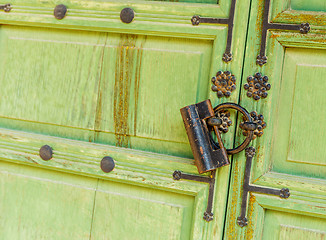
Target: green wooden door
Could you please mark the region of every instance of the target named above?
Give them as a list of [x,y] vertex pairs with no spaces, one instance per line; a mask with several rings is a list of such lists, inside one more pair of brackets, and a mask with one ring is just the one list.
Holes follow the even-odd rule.
[[[221,58],[227,46],[228,24],[208,24],[192,25],[191,18],[195,15],[228,19],[231,7],[231,0],[213,0],[163,1],[66,1],[12,0],[10,12],[0,11],[1,96],[0,107],[0,198],[0,239],[217,239],[221,239],[223,234],[230,167],[225,167],[218,172],[217,179],[213,222],[207,223],[202,219],[207,204],[208,184],[189,181],[174,182],[172,174],[176,169],[190,173],[197,173],[179,109],[185,106],[210,98],[214,99],[216,94],[211,92],[211,78],[219,70],[230,70],[237,76],[241,75],[250,1],[239,1],[236,6],[231,50],[233,55],[232,63],[224,63]],[[111,173],[104,173],[100,167],[101,158],[111,156],[117,165]],[[134,20],[128,24],[120,21],[120,11],[127,7],[132,8],[136,14]],[[53,158],[48,161],[41,160],[39,150],[44,144],[53,148]],[[57,4],[67,5],[67,15],[59,21],[52,15]],[[239,91],[235,90],[230,98],[221,100],[238,102]],[[232,130],[226,141],[233,143]]]
[[[324,141],[323,81],[325,34],[325,15],[317,10],[326,10],[322,1],[272,1],[270,18],[273,22],[288,23],[310,22],[312,30],[307,35],[286,31],[268,31],[266,52],[269,62],[261,68],[256,63],[256,57],[259,52],[264,1],[238,0],[235,6],[233,27],[230,50],[234,59],[227,63],[221,60],[230,36],[227,24],[203,24],[194,27],[190,21],[193,15],[223,19],[230,19],[231,0],[142,1],[72,1],[13,0],[11,12],[0,12],[0,73],[0,128],[0,239],[246,239],[297,239],[302,236],[306,239],[323,238],[325,229],[325,171],[325,155],[321,146]],[[248,227],[241,228],[236,224],[241,202],[243,172],[245,159],[244,152],[236,155],[231,165],[218,169],[213,210],[214,220],[208,223],[203,220],[208,194],[208,184],[184,180],[178,181],[172,180],[172,173],[177,170],[193,174],[197,172],[179,111],[181,107],[207,99],[211,99],[214,106],[223,102],[239,103],[249,110],[264,114],[267,127],[263,136],[252,141],[258,152],[254,159],[251,180],[254,184],[278,188],[287,186],[291,192],[290,198],[285,200],[269,195],[251,194],[247,213]],[[257,101],[247,97],[243,87],[248,76],[257,72],[268,75],[272,87],[267,98]],[[229,98],[217,98],[216,93],[211,91],[211,78],[219,70],[232,72],[237,78],[237,88]],[[243,139],[241,130],[234,125],[223,137],[226,147],[231,147]],[[104,173],[100,167],[101,158],[111,156],[117,165],[111,173]],[[132,8],[136,15],[129,25],[120,21],[120,11],[127,7]],[[46,144],[53,148],[53,158],[46,162],[39,157],[39,148]],[[60,21],[52,15],[57,4],[65,4],[68,9],[67,15]]]
[[[256,149],[256,154],[253,160],[250,183],[256,186],[278,189],[285,188],[290,188],[290,197],[286,199],[271,195],[253,193],[249,194],[247,211],[248,225],[242,228],[237,225],[237,219],[240,215],[240,209],[245,163],[245,153],[236,155],[233,162],[225,232],[225,239],[278,239],[282,240],[293,239],[326,239],[326,152],[323,146],[326,142],[325,80],[326,70],[326,37],[325,33],[326,19],[326,8],[325,1],[317,1],[293,0],[289,1],[277,0],[271,1],[269,23],[294,24],[309,23],[311,28],[308,34],[302,34],[298,31],[280,30],[268,30],[267,35],[267,42],[266,49],[267,63],[261,66],[256,63],[260,50],[263,28],[264,2],[253,0],[251,4],[250,18],[241,91],[240,104],[250,111],[255,110],[258,114],[262,114],[267,125],[262,136],[255,139],[252,144]],[[247,77],[258,72],[267,76],[271,85],[267,98],[256,101],[247,96],[247,90],[243,87],[247,82]],[[240,130],[237,137],[241,139],[242,131]]]

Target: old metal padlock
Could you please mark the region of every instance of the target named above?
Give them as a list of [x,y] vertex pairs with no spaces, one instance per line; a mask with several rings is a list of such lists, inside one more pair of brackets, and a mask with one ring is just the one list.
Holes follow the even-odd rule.
[[[228,157],[227,152],[222,142],[220,134],[214,121],[215,114],[212,106],[210,100],[205,100],[205,101],[195,104],[187,106],[181,109],[180,110],[184,123],[190,144],[197,168],[200,174],[206,172],[214,170],[217,168],[230,164]],[[217,137],[217,142],[214,141],[210,133],[212,127]]]

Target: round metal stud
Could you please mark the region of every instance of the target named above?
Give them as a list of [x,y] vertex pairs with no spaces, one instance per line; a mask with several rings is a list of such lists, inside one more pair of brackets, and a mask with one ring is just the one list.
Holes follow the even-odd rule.
[[108,156],[104,157],[101,161],[100,166],[103,172],[108,173],[112,171],[115,167],[115,163],[113,159],[114,158],[112,158]]
[[53,152],[52,148],[48,145],[45,145],[41,147],[39,151],[39,154],[42,159],[46,161],[50,160],[53,156]]
[[125,8],[121,10],[120,17],[121,21],[125,23],[131,23],[133,21],[135,14],[133,9],[129,8]]
[[67,11],[67,7],[65,5],[61,4],[59,5],[57,5],[54,10],[54,14],[55,18],[59,20],[63,19],[66,15]]

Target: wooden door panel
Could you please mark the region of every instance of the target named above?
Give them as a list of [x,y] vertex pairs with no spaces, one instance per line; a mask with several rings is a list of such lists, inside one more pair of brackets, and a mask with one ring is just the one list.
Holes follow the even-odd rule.
[[191,156],[190,150],[182,121],[180,121],[180,108],[199,99],[205,99],[209,85],[209,73],[212,45],[212,41],[159,37],[136,35],[128,35],[108,34],[103,61],[101,86],[99,94],[99,105],[97,113],[95,131],[97,132],[95,142],[107,143],[122,147],[134,148],[183,156]]
[[[44,123],[57,126],[67,126],[80,129],[89,130],[94,129],[95,116],[97,101],[98,89],[105,34],[101,33],[91,33],[74,31],[50,30],[42,28],[37,28],[1,26],[1,54],[5,57],[1,58],[1,83],[2,87],[0,91],[2,98],[0,105],[0,114],[3,120],[3,126],[6,126],[6,119],[22,120],[8,123],[14,129],[31,130],[29,124],[24,125],[24,121],[31,123]],[[45,127],[38,130],[43,133],[55,135],[60,135],[60,130],[49,129]]]
[[312,11],[326,11],[326,5],[325,1],[315,0],[291,0],[291,9],[297,10]]
[[[99,144],[90,143],[10,130],[1,129],[0,146],[1,146],[0,157],[2,163],[7,162],[16,163],[11,165],[11,171],[13,175],[25,171],[24,167],[19,166],[29,165],[31,175],[35,169],[35,177],[28,180],[29,185],[24,186],[24,190],[30,199],[35,198],[35,191],[41,198],[43,203],[52,191],[55,196],[52,201],[57,201],[70,207],[69,212],[79,211],[84,208],[83,202],[64,200],[76,191],[70,188],[70,179],[63,176],[78,175],[72,179],[80,179],[80,186],[92,184],[92,197],[86,199],[90,211],[81,211],[85,216],[80,217],[87,217],[93,229],[88,228],[89,232],[94,239],[100,239],[109,237],[123,239],[134,236],[134,239],[152,238],[173,239],[209,239],[211,232],[205,233],[205,223],[202,218],[207,205],[208,184],[189,181],[174,181],[171,176],[175,169],[195,174],[197,170],[190,159],[176,157],[108,146]],[[26,181],[19,178],[11,182],[7,176],[3,178],[2,195],[20,199],[19,193],[20,189],[19,183]],[[43,177],[37,177],[38,168],[52,169],[54,175],[61,177],[60,183],[68,185],[67,189],[62,189]],[[101,159],[105,156],[110,156],[115,160],[116,166],[112,172],[104,173],[100,167]],[[38,153],[40,146],[47,144],[53,148],[53,158],[46,162],[40,158]],[[58,216],[58,219],[66,217],[59,211],[52,216]],[[10,224],[15,224],[19,221],[18,217],[13,217]],[[9,200],[3,197],[3,208]],[[17,192],[10,192],[10,188],[17,188]],[[45,212],[49,206],[48,203],[41,212]],[[8,222],[3,222],[3,227],[7,226]],[[32,229],[30,229],[30,234],[36,234]],[[128,227],[134,230],[125,231]],[[224,212],[221,208],[219,215]],[[25,206],[21,206],[23,212]],[[81,200],[86,198],[80,196]],[[88,192],[90,187],[86,187]],[[33,204],[33,200],[28,204]],[[46,218],[46,214],[41,216]]]
[[321,84],[320,80],[326,75],[326,69],[324,64],[326,61],[326,50],[287,48],[285,52],[283,72],[281,81],[280,92],[280,96],[277,113],[274,121],[276,121],[273,140],[274,144],[272,153],[273,171],[285,173],[290,172],[296,175],[319,178],[325,178],[326,174],[326,152],[323,146],[325,137],[326,113],[325,109],[326,101],[324,94],[326,90],[325,84]]
[[164,191],[132,186],[125,184],[104,181],[100,180],[95,200],[94,219],[92,231],[92,239],[115,239],[118,235],[120,239],[196,239],[191,237],[193,226],[193,219],[194,197]]
[[[216,93],[211,91],[211,78],[218,71],[231,71],[239,80],[242,67],[249,6],[250,0],[238,2],[236,7],[231,49],[234,58],[229,64],[222,61],[228,38],[228,27],[225,23],[229,16],[231,0],[198,2],[194,1],[175,2],[161,1],[83,1],[65,0],[60,2],[68,7],[67,16],[60,21],[53,16],[53,8],[60,3],[56,1],[22,0],[13,0],[10,13],[0,12],[0,21],[3,31],[1,53],[5,56],[1,61],[3,68],[7,68],[11,75],[17,67],[19,73],[10,84],[1,78],[8,91],[1,94],[9,100],[1,105],[5,113],[0,121],[0,162],[12,162],[18,170],[20,165],[46,169],[68,175],[72,174],[96,181],[95,196],[89,203],[95,211],[87,214],[92,223],[87,236],[96,239],[111,237],[115,239],[213,239],[222,237],[228,188],[229,167],[222,168],[217,173],[213,208],[214,220],[208,223],[202,219],[206,209],[209,187],[207,183],[186,180],[174,181],[171,174],[176,170],[192,174],[198,173],[193,161],[179,109],[211,97],[214,105],[221,102],[238,101],[240,91],[238,87],[228,99],[216,99]],[[221,18],[223,24],[201,24],[193,27],[191,20],[193,15]],[[117,165],[111,173],[104,173],[100,168],[100,161],[105,156],[111,156]],[[135,19],[128,25],[120,20],[120,11],[127,6],[135,10]],[[52,160],[44,161],[39,157],[39,148],[45,144],[52,146],[54,154]],[[233,147],[232,130],[225,138],[227,147]],[[21,82],[26,85],[26,89],[15,91]],[[71,209],[78,209],[84,205],[77,202]],[[18,108],[10,109],[16,102],[23,105]],[[17,224],[20,219],[14,218],[10,224]],[[9,51],[8,46],[14,47],[16,43],[17,50]],[[55,186],[48,184],[48,190],[56,190]],[[34,76],[45,76],[39,82]],[[21,50],[27,50],[20,56]],[[43,91],[44,86],[50,87]]]
[[[182,2],[197,3],[214,4],[217,4],[218,2],[218,0],[144,0],[147,1],[155,1],[170,2],[180,2],[180,3]],[[137,0],[140,1],[145,1],[143,0]]]
[[[268,30],[267,35],[266,49],[267,63],[262,66],[256,64],[257,57],[260,53],[264,1],[253,1],[245,61],[240,104],[250,111],[254,110],[259,114],[263,114],[267,126],[262,137],[258,137],[252,142],[256,150],[251,170],[250,181],[252,185],[276,189],[289,188],[291,196],[285,200],[277,196],[250,192],[246,212],[249,225],[242,228],[237,225],[237,219],[240,215],[242,193],[245,162],[245,154],[239,154],[233,164],[229,200],[225,239],[303,239],[302,236],[314,236],[315,232],[318,240],[322,233],[317,232],[326,229],[325,174],[325,152],[322,145],[325,141],[325,100],[324,93],[325,87],[321,80],[325,75],[325,34],[322,22],[324,16],[310,12],[296,11],[288,8],[290,1],[280,1],[276,0],[271,2],[269,22],[284,24],[299,24],[303,22],[309,22],[312,30],[307,34],[302,34],[297,31]],[[271,87],[266,98],[257,101],[248,97],[244,85],[248,76],[257,73],[268,76]],[[240,130],[236,142],[240,142],[244,138]],[[301,233],[301,238],[293,238]],[[305,228],[308,228],[304,231],[296,228]],[[305,224],[310,222],[317,225]]]
[[0,239],[7,239],[89,239],[92,220],[88,217],[93,213],[93,204],[97,180],[89,178],[75,176],[42,169],[8,163],[1,161],[0,168],[0,209],[2,213],[0,217]]
[[303,215],[280,212],[271,210],[267,210],[265,213],[265,218],[264,223],[266,226],[263,232],[263,239],[280,239],[285,240],[306,239],[323,240],[326,236],[324,225],[323,220],[317,218],[304,216]]

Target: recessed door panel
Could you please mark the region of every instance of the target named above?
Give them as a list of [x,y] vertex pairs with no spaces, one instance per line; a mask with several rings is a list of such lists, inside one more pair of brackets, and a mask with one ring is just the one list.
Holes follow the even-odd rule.
[[91,219],[93,208],[93,202],[97,180],[89,178],[79,177],[72,175],[38,169],[21,165],[11,164],[1,162],[0,167],[0,209],[2,213],[0,217],[0,239],[90,239]]

